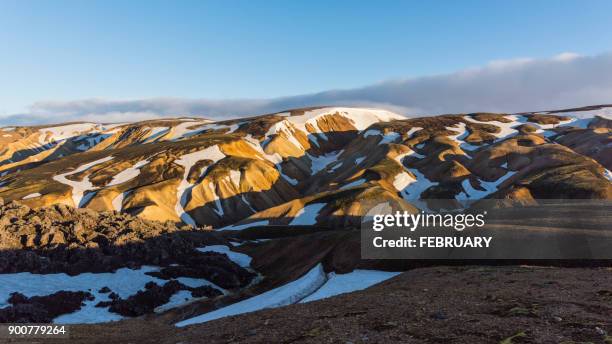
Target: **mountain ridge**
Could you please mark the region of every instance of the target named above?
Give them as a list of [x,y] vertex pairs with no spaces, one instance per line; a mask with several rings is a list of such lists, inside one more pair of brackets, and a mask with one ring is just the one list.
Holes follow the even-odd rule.
[[[36,207],[59,203],[101,211],[122,211],[145,219],[230,229],[253,222],[286,225],[295,219],[300,223],[327,225],[325,219],[335,218],[334,225],[355,226],[351,219],[364,214],[358,199],[367,197],[399,203],[403,208],[415,210],[413,200],[440,198],[461,201],[482,198],[611,198],[610,171],[612,167],[611,120],[606,118],[607,108],[593,106],[578,109],[577,116],[571,116],[573,109],[545,113],[501,114],[483,113],[407,118],[384,110],[340,107],[296,109],[280,113],[223,121],[189,118],[166,119],[117,124],[73,123],[58,126],[6,127],[0,129],[0,140],[6,147],[0,155],[0,197]],[[549,193],[550,185],[556,185],[557,192]]]

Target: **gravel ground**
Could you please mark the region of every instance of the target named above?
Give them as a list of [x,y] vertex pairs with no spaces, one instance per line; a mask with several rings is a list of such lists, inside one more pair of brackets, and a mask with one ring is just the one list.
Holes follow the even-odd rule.
[[414,269],[366,290],[305,304],[300,304],[222,319],[183,328],[176,328],[171,324],[176,321],[177,314],[132,319],[104,325],[80,325],[72,328],[71,343],[387,343],[391,342],[412,343],[581,343],[612,343],[612,268],[557,268],[522,266],[489,267],[475,266]]

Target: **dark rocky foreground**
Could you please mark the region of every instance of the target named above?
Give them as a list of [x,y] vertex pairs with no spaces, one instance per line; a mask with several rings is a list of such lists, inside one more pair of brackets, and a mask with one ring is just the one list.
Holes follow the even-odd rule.
[[49,295],[28,297],[17,292],[13,293],[8,300],[10,306],[0,309],[0,323],[51,323],[53,319],[60,315],[73,312],[80,309],[83,301],[92,297],[90,293],[81,291],[77,292],[64,291],[60,291]]
[[612,268],[556,268],[525,266],[488,267],[466,266],[462,267],[440,267],[415,269],[369,289],[307,304],[299,304],[247,314],[183,328],[174,328],[176,314],[127,320],[108,324],[74,326],[70,342],[77,343],[386,343],[394,342],[415,343],[610,343],[612,331]]
[[[193,297],[213,297],[222,294],[219,290],[208,286],[192,288],[177,282],[174,278],[183,277],[204,278],[225,289],[231,290],[245,287],[255,275],[233,262],[224,254],[213,252],[199,252],[195,248],[211,244],[228,244],[225,239],[213,232],[194,229],[190,227],[180,228],[171,222],[164,223],[143,220],[130,215],[113,212],[98,212],[59,205],[34,209],[16,202],[0,205],[0,273],[30,272],[39,274],[56,273],[66,273],[72,275],[88,272],[111,272],[120,268],[137,268],[143,265],[159,266],[160,270],[149,274],[169,282],[158,285],[152,282],[141,291],[124,299],[111,296],[111,301],[99,302],[98,307],[109,307],[109,311],[125,316],[139,316],[153,312],[156,307],[167,303],[171,296],[180,290],[188,290]],[[90,293],[62,291],[49,295],[28,298],[17,291],[8,301],[10,306],[0,309],[0,322],[48,323],[58,316],[78,311],[85,300],[93,298]],[[107,288],[108,295],[114,295],[113,290]]]
[[[147,221],[125,214],[77,209],[60,205],[35,210],[14,202],[0,207],[0,273],[23,271],[77,273],[153,264],[163,267],[154,275],[169,281],[162,285],[151,283],[143,290],[126,298],[112,297],[103,306],[118,314],[138,317],[113,323],[73,326],[70,343],[384,343],[392,342],[413,343],[612,343],[612,263],[600,260],[594,268],[585,264],[578,268],[519,266],[485,266],[423,267],[424,262],[391,260],[371,261],[360,259],[358,230],[317,230],[310,228],[284,229],[279,237],[276,229],[221,233],[177,227],[173,224]],[[175,328],[175,323],[294,280],[320,261],[327,271],[349,272],[355,269],[410,270],[395,278],[366,290],[306,304],[300,304],[222,319],[184,328]],[[16,294],[10,300],[11,306],[0,310],[2,321],[47,322],[59,315],[74,312],[90,295],[86,292],[80,293],[61,291],[56,294],[29,298]],[[229,241],[253,241],[234,248],[253,257],[252,267],[267,278],[250,288],[244,288],[253,277],[252,273],[235,264],[225,254],[196,252],[195,247],[217,244],[229,245]],[[207,295],[207,299],[159,314],[151,313],[179,290],[189,290],[195,297]],[[222,288],[240,290],[236,295],[222,296],[215,288],[189,288],[172,279],[180,276],[209,278]],[[553,262],[539,261],[530,264],[549,265]],[[448,264],[452,262],[432,262],[428,264]],[[263,242],[256,241],[263,238],[274,238]],[[493,264],[511,264],[501,261]]]
[[124,267],[135,268],[146,264],[166,267],[156,277],[167,279],[183,276],[208,278],[219,286],[230,289],[245,286],[254,276],[230,260],[225,255],[213,252],[202,253],[194,249],[198,247],[217,244],[228,244],[226,240],[216,233],[204,230],[195,230],[191,227],[181,228],[170,222],[163,223],[144,220],[137,217],[116,212],[97,212],[87,209],[76,209],[62,204],[34,209],[16,202],[0,205],[0,273],[30,272],[35,273],[51,273],[64,272],[72,275],[87,272],[109,272]]

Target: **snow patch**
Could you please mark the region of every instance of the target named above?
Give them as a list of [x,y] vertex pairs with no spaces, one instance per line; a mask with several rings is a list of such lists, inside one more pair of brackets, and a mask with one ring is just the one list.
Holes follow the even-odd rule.
[[75,123],[77,124],[72,124],[54,127],[48,127],[39,129],[39,143],[43,145],[50,142],[59,142],[75,136],[78,136],[86,132],[90,132],[96,129],[100,129],[100,125],[93,123]]
[[[324,116],[337,114],[348,119],[357,130],[364,130],[372,124],[379,122],[405,119],[405,117],[388,111],[376,109],[337,107],[329,107],[306,111],[303,115],[295,116],[289,116],[283,115],[285,119],[272,125],[265,135],[267,143],[271,136],[283,133],[293,145],[304,150],[304,148],[294,136],[296,130],[302,131],[308,138],[312,142],[318,146],[317,136],[325,140],[329,140],[325,132],[318,127],[317,121]],[[306,129],[307,125],[312,128],[310,131]]]
[[382,138],[379,142],[378,144],[384,144],[393,143],[397,141],[397,140],[401,138],[401,134],[400,134],[396,132],[390,132],[386,134],[384,134],[379,130],[373,129],[369,129],[364,133],[363,137],[366,138],[370,136],[382,136]]
[[416,181],[416,179],[415,179],[407,173],[403,171],[402,172],[398,174],[394,177],[393,186],[399,191],[400,191],[404,190],[407,186]]
[[362,108],[338,107],[330,107],[328,108],[324,108],[308,111],[302,116],[294,116],[289,118],[293,119],[296,117],[315,118],[319,116],[338,113],[349,120],[357,130],[363,130],[375,123],[380,122],[386,122],[394,120],[402,120],[407,118],[400,115],[386,110]]
[[259,226],[265,226],[269,225],[269,220],[259,220],[261,221],[257,221],[244,224],[236,225],[231,225],[220,228],[217,230],[240,230],[252,227]]
[[111,181],[107,186],[112,186],[124,183],[137,177],[140,173],[140,168],[149,163],[149,160],[143,160],[136,163],[131,167],[126,169],[115,175]]
[[408,170],[417,178],[414,182],[409,183],[406,187],[399,191],[403,199],[410,201],[419,200],[422,192],[432,186],[438,185],[438,182],[433,182],[428,179],[421,173],[417,169],[413,168]]
[[469,132],[466,128],[466,124],[462,122],[458,122],[458,127],[453,126],[451,127],[446,127],[445,129],[453,131],[459,131],[459,134],[448,136],[448,138],[456,142],[462,150],[467,151],[472,151],[477,149],[481,147],[470,144],[464,141],[467,136],[469,136]]
[[121,192],[111,201],[114,210],[120,212],[122,211],[123,203],[123,201],[125,197],[125,193],[123,192]]
[[[63,273],[49,274],[33,274],[28,272],[0,274],[0,309],[9,306],[8,299],[11,293],[18,292],[28,297],[49,295],[62,290],[69,291],[82,291],[89,292],[94,296],[94,300],[86,300],[80,310],[69,314],[62,315],[54,319],[54,323],[66,324],[79,323],[96,323],[121,320],[122,316],[108,311],[108,307],[104,308],[95,307],[96,304],[102,301],[109,301],[108,294],[102,294],[97,291],[106,286],[124,299],[144,289],[145,283],[154,282],[161,286],[168,282],[145,274],[149,272],[158,271],[159,267],[145,266],[135,270],[126,268],[119,269],[111,273],[84,273],[72,276]],[[202,283],[208,282],[204,279]]]
[[368,181],[362,177],[361,179],[359,179],[344,185],[341,188],[340,186],[340,190],[344,190],[349,189],[363,184]]
[[399,272],[391,272],[372,270],[356,270],[345,274],[337,274],[333,271],[327,275],[327,282],[315,292],[300,301],[300,303],[305,303],[331,297],[337,295],[362,290],[396,276],[400,274]]
[[313,203],[306,206],[299,210],[289,225],[316,225],[316,219],[321,209],[327,204],[323,203]]
[[[207,159],[211,160],[215,163],[225,157],[225,154],[221,152],[218,145],[214,145],[206,148],[206,149],[183,155],[180,159],[175,160],[176,163],[184,167],[184,175],[177,189],[177,202],[175,206],[175,210],[177,214],[182,221],[189,225],[196,226],[195,220],[185,211],[184,207],[185,207],[193,185],[187,179],[191,168],[199,161]],[[207,168],[204,168],[200,175],[202,175],[206,172]]]
[[497,191],[499,185],[506,180],[514,175],[517,171],[510,171],[501,177],[497,180],[492,182],[487,182],[480,180],[480,185],[485,190],[478,190],[473,187],[468,177],[462,181],[462,186],[464,190],[456,196],[456,199],[464,201],[467,200],[472,200],[481,199],[494,192]]
[[211,245],[206,247],[197,248],[198,251],[203,252],[213,252],[225,254],[229,257],[228,258],[240,266],[244,268],[249,268],[251,263],[252,259],[251,257],[245,254],[237,252],[232,251],[228,246],[224,245]]
[[294,186],[298,184],[298,180],[295,179],[290,177],[283,173],[281,164],[277,164],[276,167],[277,167],[280,174],[288,183]]
[[225,317],[257,311],[262,309],[279,307],[296,303],[305,297],[311,294],[321,287],[326,281],[326,275],[320,263],[302,277],[294,281],[256,296],[250,298],[213,311],[177,323],[176,327],[183,327],[189,325],[201,323]]
[[66,178],[67,176],[79,173],[89,169],[96,165],[112,160],[113,159],[112,155],[104,158],[82,165],[73,171],[58,175],[53,176],[53,179],[63,184],[68,185],[72,187],[72,196],[73,202],[75,207],[81,207],[86,204],[82,202],[83,196],[85,192],[91,189],[96,189],[93,185],[89,180],[88,176],[84,177],[82,181],[73,181]]
[[241,173],[240,171],[232,170],[230,172],[229,170],[230,181],[231,179],[232,183],[238,187],[239,187],[241,178]]
[[326,154],[315,157],[306,152],[306,156],[310,159],[311,163],[311,175],[313,175],[324,169],[329,165],[337,161],[339,155],[344,151],[340,150]]
[[29,194],[23,197],[22,200],[34,198],[43,196],[41,194],[37,192],[38,193],[35,193]]
[[510,120],[511,122],[506,123],[498,121],[479,121],[475,119],[470,116],[463,116],[464,119],[475,123],[488,124],[494,125],[500,128],[500,133],[492,133],[496,138],[495,142],[501,141],[515,135],[519,132],[514,128],[521,124],[521,117],[514,115],[507,115],[503,117]]
[[250,145],[259,153],[261,154],[261,158],[259,159],[264,159],[269,161],[273,163],[274,164],[280,164],[283,160],[279,153],[269,154],[265,153],[265,152],[262,147],[260,142],[254,138],[249,134],[244,137],[244,140]]
[[170,130],[170,128],[168,127],[154,127],[150,129],[147,138],[142,142],[147,143],[152,142],[167,134]]
[[172,128],[170,135],[167,139],[170,140],[177,140],[185,137],[189,134],[198,131],[197,129],[188,129],[199,125],[206,124],[212,122],[208,120],[202,120],[198,121],[191,119],[180,123]]

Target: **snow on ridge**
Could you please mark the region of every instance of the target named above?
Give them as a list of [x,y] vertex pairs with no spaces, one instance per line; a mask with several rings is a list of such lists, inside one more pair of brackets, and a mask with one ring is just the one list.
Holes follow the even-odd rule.
[[[399,132],[390,132],[383,134],[380,130],[376,129],[369,129],[364,132],[363,137],[366,138],[370,136],[382,136],[382,140],[378,144],[385,144],[394,143],[403,137]],[[408,138],[412,137],[414,133],[418,131],[424,129],[420,127],[413,127],[405,134]]]
[[242,175],[241,171],[234,170],[230,170],[229,173],[229,177],[232,183],[237,187],[241,186],[240,185],[241,175]]
[[290,177],[283,173],[281,164],[277,164],[276,166],[278,170],[280,175],[290,184],[293,186],[297,185],[298,184],[298,180],[295,179]]
[[[300,129],[295,127],[292,123],[287,120],[283,120],[272,125],[269,129],[264,136],[265,138],[263,145],[264,147],[273,135],[277,135],[284,134],[288,141],[296,147],[303,150],[305,149],[297,139],[294,134],[295,131]],[[308,135],[308,131],[305,131],[304,134]]]
[[[500,133],[491,133],[498,138],[494,141],[498,142],[515,135],[519,132],[516,127],[523,124],[527,124],[536,128],[535,133],[543,134],[546,137],[554,136],[556,133],[550,129],[565,127],[576,127],[584,129],[588,127],[589,123],[593,120],[595,115],[598,115],[602,117],[612,119],[612,109],[603,113],[598,110],[586,111],[579,114],[575,112],[559,113],[555,113],[551,115],[557,115],[570,117],[570,119],[562,121],[556,124],[541,124],[528,121],[528,116],[524,114],[506,115],[504,117],[512,121],[508,123],[497,121],[479,121],[468,115],[464,116],[463,118],[471,122],[483,124],[491,124],[501,128]],[[592,115],[589,118],[588,114]]]
[[193,129],[186,130],[179,136],[175,138],[177,139],[188,138],[209,130],[215,130],[228,129],[224,134],[229,134],[234,132],[245,122],[241,122],[229,125],[223,124],[216,122],[208,121],[203,126],[197,127]]
[[[396,132],[389,132],[385,134],[383,134],[379,132],[379,133],[382,137],[378,144],[385,144],[394,143],[400,139],[401,139],[401,134],[400,134]],[[365,137],[369,136],[368,133],[369,133],[373,130],[368,130],[364,136]]]
[[383,135],[383,134],[380,130],[376,129],[368,129],[368,130],[364,132],[363,137],[365,138],[370,136]]
[[76,148],[77,150],[82,151],[86,151],[94,147],[106,139],[111,136],[111,134],[105,133],[88,133],[88,134],[80,136],[73,140],[76,143],[81,143]]
[[[65,140],[72,137],[80,135],[86,132],[90,132],[97,129],[99,130],[103,128],[99,124],[93,123],[75,123],[52,127],[47,127],[39,129],[39,143],[43,145],[50,142],[57,142]],[[49,136],[47,139],[47,134]]]
[[402,161],[405,157],[410,156],[415,157],[420,159],[425,158],[425,156],[416,152],[412,150],[407,151],[409,152],[402,153],[394,157],[394,160],[399,163],[403,168],[404,166]]
[[280,164],[283,160],[281,156],[277,153],[271,154],[271,155],[266,153],[263,149],[261,144],[257,139],[253,138],[251,134],[247,134],[243,139],[251,146],[260,154],[261,154],[261,157],[257,157],[261,159],[267,160],[275,164]]
[[150,128],[150,133],[149,131],[147,138],[142,142],[147,143],[152,142],[161,137],[162,137],[172,130],[168,127],[152,127],[154,128]]
[[253,213],[255,213],[257,212],[253,207],[249,201],[247,199],[244,193],[240,195],[242,200],[250,209]]
[[408,184],[403,189],[399,190],[402,198],[408,201],[415,201],[420,199],[422,192],[432,186],[438,185],[438,182],[432,182],[421,173],[415,168],[406,169],[411,172],[417,179],[413,182]]
[[363,184],[367,182],[368,181],[364,178],[361,178],[344,185],[339,188],[339,190],[344,190],[352,188]]
[[[414,156],[418,158],[424,158],[424,156],[411,150],[410,151],[397,155],[394,159],[405,170],[395,176],[393,181],[393,185],[400,193],[403,199],[411,201],[418,200],[420,197],[421,193],[430,187],[439,184],[436,182],[432,182],[415,168],[406,168],[401,161],[407,156]],[[415,177],[413,177],[405,171],[407,170],[412,173]]]
[[143,160],[136,163],[131,167],[124,170],[115,175],[111,181],[107,186],[112,186],[121,184],[131,180],[137,177],[140,173],[140,168],[144,166],[149,163],[149,160]]
[[167,139],[170,140],[177,140],[183,138],[186,134],[191,133],[199,129],[190,129],[188,128],[193,127],[199,124],[207,124],[213,122],[209,120],[186,120],[171,128],[170,135]]
[[313,175],[324,169],[329,165],[337,161],[339,156],[343,153],[343,150],[339,150],[322,155],[318,156],[313,156],[306,152],[306,156],[310,159],[311,163],[311,175]]
[[600,117],[612,120],[612,107],[603,107],[603,108],[592,110],[579,110],[563,112],[545,112],[548,114],[559,116],[564,116],[573,117],[577,119],[592,119],[596,116],[600,116]]
[[[319,118],[328,115],[338,114],[348,119],[358,131],[364,130],[374,123],[406,119],[406,117],[385,110],[361,108],[339,107],[327,107],[318,109],[305,111],[303,115],[293,116],[289,116],[285,115],[283,120],[278,122],[271,126],[267,133],[265,134],[266,140],[273,135],[283,132],[287,137],[289,141],[297,147],[303,149],[302,145],[295,138],[293,134],[293,130],[299,130],[303,132],[314,145],[319,145],[317,138],[321,138],[324,140],[329,140],[325,132],[319,128],[317,122]],[[315,130],[311,132],[306,129],[307,124]]]
[[288,225],[314,225],[317,223],[316,219],[319,214],[320,210],[326,206],[326,203],[312,203],[307,205],[300,209],[292,220]]
[[333,166],[329,169],[329,172],[333,172],[337,170],[338,169],[343,166],[343,162],[341,161],[339,161],[337,162],[331,165]]
[[[581,123],[574,118],[568,120],[562,121],[556,124],[541,124],[533,122],[529,122],[527,116],[519,116],[518,121],[522,124],[527,124],[537,128],[536,133],[543,133],[547,137],[555,135],[555,132],[545,132],[558,127],[567,126],[574,122]],[[588,120],[587,125],[590,120]]]
[[416,181],[416,179],[411,176],[410,176],[407,172],[403,171],[394,176],[393,185],[398,191],[400,191],[404,190],[407,186]]
[[240,230],[256,226],[265,226],[269,225],[269,220],[258,220],[260,221],[256,221],[243,224],[238,224],[240,225],[234,224],[230,225],[217,229],[218,231],[229,230]]
[[[191,169],[198,161],[208,159],[212,160],[214,164],[225,157],[225,154],[220,150],[218,145],[214,145],[199,151],[183,155],[174,162],[184,167],[184,175],[177,189],[177,202],[175,206],[175,210],[177,214],[182,221],[189,225],[196,226],[195,220],[185,211],[184,206],[186,206],[188,197],[193,184],[187,181],[188,176]],[[204,168],[200,175],[202,175],[206,172],[207,168]]]
[[[445,129],[453,131],[458,131],[460,134],[452,135],[448,136],[448,138],[456,142],[462,150],[467,151],[472,151],[477,149],[481,147],[479,147],[466,142],[464,139],[469,135],[469,131],[468,131],[465,123],[459,121],[458,127],[454,126],[450,127],[445,127]],[[464,155],[468,156],[464,151]]]
[[504,175],[497,180],[492,182],[487,182],[480,180],[480,185],[485,190],[478,190],[473,187],[468,177],[462,181],[462,186],[464,190],[456,196],[456,200],[474,200],[481,199],[494,192],[498,190],[498,186],[506,180],[513,176],[517,171],[509,171]]
[[522,116],[512,115],[507,115],[503,116],[503,117],[512,121],[507,123],[498,121],[479,121],[475,119],[468,115],[463,116],[464,119],[474,123],[495,125],[500,128],[500,133],[491,133],[496,137],[496,141],[501,141],[514,135],[519,132],[514,128],[522,124],[521,120]]
[[211,181],[208,185],[209,188],[213,197],[213,199],[215,203],[215,208],[213,208],[213,211],[220,217],[224,216],[224,211],[219,197],[216,192],[215,186]]
[[357,130],[363,130],[375,123],[380,122],[386,122],[394,120],[402,120],[407,118],[400,115],[386,110],[367,108],[337,107],[328,107],[306,111],[303,116],[293,116],[288,119],[293,119],[297,117],[304,117],[309,119],[316,118],[323,115],[338,113],[342,116],[345,117],[351,121]]
[[[67,176],[79,173],[89,169],[99,164],[112,160],[115,157],[109,156],[104,158],[93,161],[80,166],[76,170],[61,174],[53,176],[54,180],[61,183],[72,187],[72,196],[73,202],[75,207],[81,207],[85,205],[82,201],[83,201],[84,192],[92,189],[96,189],[90,181],[88,176],[84,177],[82,181],[73,181],[66,178]],[[92,195],[86,199],[88,200],[94,195]]]

